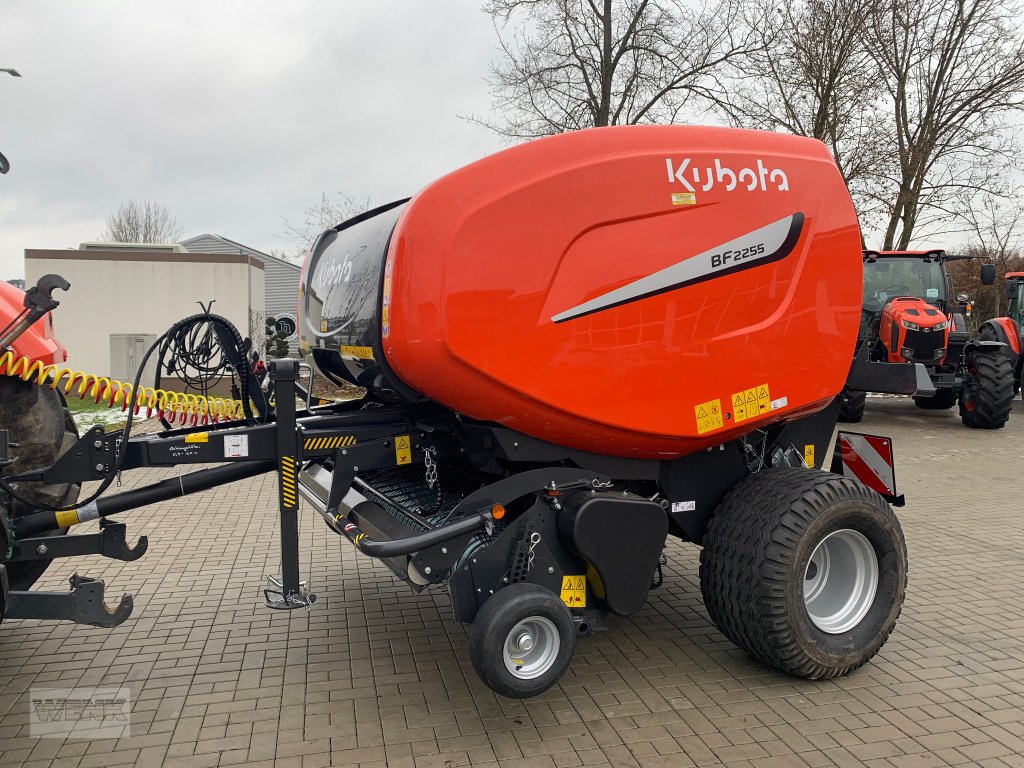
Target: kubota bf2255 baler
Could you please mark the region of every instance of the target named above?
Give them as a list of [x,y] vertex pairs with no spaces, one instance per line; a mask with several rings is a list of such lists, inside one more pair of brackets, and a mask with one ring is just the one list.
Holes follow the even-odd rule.
[[[135,437],[90,433],[48,469],[6,478],[9,486],[105,478],[130,467],[217,461],[223,466],[183,475],[183,481],[98,498],[75,511],[20,511],[6,516],[11,551],[30,552],[27,540],[66,525],[271,470],[279,474],[283,576],[271,607],[306,607],[313,599],[298,580],[296,522],[300,497],[364,553],[381,560],[416,591],[447,583],[456,620],[472,623],[471,662],[483,680],[498,693],[522,698],[544,691],[567,670],[577,639],[599,629],[607,614],[632,615],[661,581],[662,554],[668,534],[702,546],[700,581],[708,613],[725,635],[776,669],[811,678],[833,677],[865,663],[884,643],[899,615],[906,583],[906,546],[888,502],[897,503],[890,442],[883,438],[842,433],[832,449],[838,405],[857,337],[861,297],[861,252],[857,220],[843,181],[823,144],[796,137],[724,129],[622,126],[551,137],[502,151],[442,178],[413,197],[369,212],[322,234],[303,268],[299,313],[301,344],[325,377],[366,388],[361,401],[295,408],[303,377],[296,361],[274,361],[260,399],[241,419]],[[252,370],[238,350],[226,354],[253,398]],[[8,600],[10,616],[35,616],[25,591]]]

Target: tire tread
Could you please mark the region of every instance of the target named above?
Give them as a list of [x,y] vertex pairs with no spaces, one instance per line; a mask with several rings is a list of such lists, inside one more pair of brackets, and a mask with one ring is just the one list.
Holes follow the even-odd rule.
[[1000,429],[1007,423],[1012,409],[1013,394],[1013,376],[1011,363],[1001,351],[992,352],[982,349],[976,349],[972,354],[972,361],[976,372],[974,406],[972,410],[967,409],[962,398],[960,404],[960,413],[962,421],[968,427],[979,429]]
[[[893,630],[895,620],[870,653],[856,663],[837,668],[826,666],[808,657],[802,650],[787,616],[787,575],[792,565],[796,543],[821,510],[842,501],[861,500],[879,504],[898,531],[899,524],[885,500],[858,482],[823,471],[797,468],[764,471],[743,481],[726,496],[711,520],[700,559],[700,581],[705,604],[712,621],[728,638],[767,666],[807,679],[823,679],[843,675],[863,665],[876,654]],[[904,564],[907,556],[902,532],[899,536]],[[906,584],[898,600],[902,607]]]

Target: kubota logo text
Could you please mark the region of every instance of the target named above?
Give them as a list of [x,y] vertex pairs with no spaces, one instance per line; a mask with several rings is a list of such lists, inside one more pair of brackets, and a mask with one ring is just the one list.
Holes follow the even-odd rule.
[[332,258],[328,261],[318,266],[313,281],[313,286],[319,293],[323,293],[341,282],[349,282],[351,278],[353,269],[353,261],[351,256],[346,254],[343,261],[339,262],[337,258]]
[[676,164],[670,157],[665,159],[669,183],[680,182],[687,192],[709,191],[717,185],[730,192],[738,188],[750,191],[767,191],[771,189],[781,191],[789,191],[788,179],[785,172],[778,168],[769,169],[759,158],[755,169],[745,167],[737,171],[723,165],[719,159],[714,159],[714,167],[699,168],[690,166],[692,159],[688,158]]

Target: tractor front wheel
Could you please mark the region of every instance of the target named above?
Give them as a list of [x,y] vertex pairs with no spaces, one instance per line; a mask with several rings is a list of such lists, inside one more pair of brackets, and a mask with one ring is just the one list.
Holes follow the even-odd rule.
[[866,398],[866,392],[856,390],[852,390],[844,386],[843,392],[839,395],[840,401],[840,406],[838,420],[842,422],[853,423],[858,423],[862,420],[865,408]]
[[907,555],[902,531],[889,505],[875,492],[853,480],[815,469],[768,469],[742,481],[726,497],[712,516],[701,556],[700,575],[702,594],[712,622],[733,642],[770,667],[807,679],[825,679],[842,675],[864,664],[879,651],[893,630],[903,604],[907,577]]
[[1013,373],[1010,361],[1001,350],[981,347],[969,352],[967,362],[968,374],[960,395],[959,409],[962,422],[969,427],[979,429],[1000,429],[1007,423],[1012,408],[1013,394]]
[[496,693],[511,698],[526,698],[537,695],[554,685],[568,668],[574,652],[577,630],[568,608],[553,592],[533,584],[517,583],[499,590],[483,604],[472,626],[470,642],[470,656],[473,666],[481,680]]
[[945,410],[951,408],[957,404],[958,398],[958,391],[954,389],[940,389],[932,396],[914,396],[913,399],[917,407],[928,410]]

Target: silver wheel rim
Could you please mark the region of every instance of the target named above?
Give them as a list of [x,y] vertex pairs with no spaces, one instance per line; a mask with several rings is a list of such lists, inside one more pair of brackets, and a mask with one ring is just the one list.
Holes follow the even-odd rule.
[[553,622],[544,617],[534,616],[525,619],[516,624],[508,634],[503,645],[503,660],[506,668],[516,679],[531,680],[544,675],[553,665],[557,657],[560,646],[560,639],[558,631]]
[[869,611],[877,591],[879,572],[877,559],[873,546],[863,534],[851,529],[842,529],[829,534],[816,547],[805,570],[803,587],[805,608],[810,619],[817,628],[829,634],[841,634],[857,626]]

